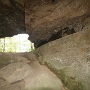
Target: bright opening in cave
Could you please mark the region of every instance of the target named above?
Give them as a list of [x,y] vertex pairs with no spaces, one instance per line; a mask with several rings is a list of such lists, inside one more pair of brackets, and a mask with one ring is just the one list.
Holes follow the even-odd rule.
[[29,35],[27,34],[19,34],[12,37],[8,37],[2,38],[0,40],[0,52],[29,52],[35,49],[34,47],[34,43],[30,42],[28,39]]

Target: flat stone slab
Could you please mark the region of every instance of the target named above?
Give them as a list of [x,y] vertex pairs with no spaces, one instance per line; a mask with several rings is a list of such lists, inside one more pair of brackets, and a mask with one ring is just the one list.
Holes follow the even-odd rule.
[[10,84],[6,81],[0,78],[0,90],[25,90],[25,84],[23,80],[19,82],[12,84]]
[[10,83],[13,83],[23,79],[28,75],[31,73],[32,73],[32,68],[30,67],[31,66],[23,62],[16,62],[14,63],[8,64],[8,65],[0,69],[0,77],[4,79]]

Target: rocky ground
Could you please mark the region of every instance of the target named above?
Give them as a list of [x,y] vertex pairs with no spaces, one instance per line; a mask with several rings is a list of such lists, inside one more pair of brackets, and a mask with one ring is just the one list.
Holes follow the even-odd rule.
[[0,90],[66,90],[62,83],[60,79],[46,67],[45,66],[40,64],[37,59],[34,53],[17,53],[19,54],[11,53],[0,53]]
[[32,52],[28,53],[0,53],[0,90],[89,90],[90,88],[90,31],[88,28],[87,30],[79,32],[75,34],[73,34],[51,42],[44,45]]

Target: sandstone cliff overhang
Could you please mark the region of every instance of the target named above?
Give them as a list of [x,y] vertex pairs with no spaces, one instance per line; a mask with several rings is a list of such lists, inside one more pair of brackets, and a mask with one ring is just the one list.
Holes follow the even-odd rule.
[[8,37],[12,36],[16,34],[25,33],[29,34],[29,40],[31,40],[34,44],[35,42],[35,47],[38,47],[46,43],[51,41],[62,37],[79,31],[85,30],[89,28],[90,28],[90,0],[0,0],[0,37],[4,37],[8,36]]

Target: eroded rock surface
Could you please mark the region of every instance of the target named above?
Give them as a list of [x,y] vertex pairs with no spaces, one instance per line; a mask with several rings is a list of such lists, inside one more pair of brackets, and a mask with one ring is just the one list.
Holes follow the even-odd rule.
[[12,84],[10,84],[6,81],[0,78],[0,90],[25,90],[25,83],[26,82],[22,81]]
[[10,83],[13,83],[19,81],[23,79],[31,73],[32,73],[32,69],[28,64],[21,62],[15,62],[17,63],[12,63],[8,65],[3,67],[3,68],[0,69],[0,77],[4,79]]
[[49,69],[46,69],[48,68],[42,65],[39,65],[41,64],[37,61],[35,61],[31,63],[30,66],[34,69],[32,74],[29,75],[24,79],[25,83],[25,89],[28,90],[26,89],[31,90],[66,90],[66,89],[62,83],[57,77],[56,75],[52,73]]
[[[66,89],[60,79],[46,67],[40,64],[38,60],[37,61],[37,56],[32,52],[30,53],[0,53],[0,65],[3,64],[1,68],[0,66],[0,90],[66,90]],[[3,56],[4,54],[4,58],[2,58]],[[8,57],[8,58],[5,57],[9,56]]]
[[16,34],[25,33],[29,34],[29,40],[31,40],[34,44],[35,42],[35,47],[38,47],[46,43],[57,39],[70,34],[90,28],[90,0],[0,0],[0,37],[12,36]]
[[[58,40],[47,44],[37,49],[35,52],[39,58],[38,58],[41,63],[47,65],[53,72],[57,74],[57,75],[62,81],[67,88],[71,90],[89,90],[90,88],[90,37],[90,0],[0,0],[0,37],[12,36],[16,34],[25,33],[29,34],[29,40],[31,40],[34,44],[35,42],[35,47],[38,47],[48,42],[58,39]],[[37,85],[42,88],[38,88],[40,89],[52,89],[50,82],[58,82],[52,74],[43,67],[37,61],[36,55],[32,53],[17,54],[11,53],[0,53],[0,69],[4,68],[9,65],[13,63],[22,62],[28,64],[32,67],[33,71],[32,74],[28,75],[27,78],[22,78],[24,79],[23,84],[26,86],[21,90],[25,89],[36,89]],[[44,77],[42,78],[48,79],[48,77],[51,81],[47,81],[44,83],[49,83],[50,87],[41,87],[38,83],[40,77]],[[12,88],[13,86],[8,83],[8,88],[3,87],[6,85],[0,87],[0,90],[13,90]],[[59,83],[60,87],[59,89],[63,90],[63,85],[60,80]],[[44,80],[41,78],[40,83],[43,86]],[[80,31],[84,31],[82,32],[68,36],[67,35],[75,33]],[[35,88],[34,88],[33,84],[36,82],[36,84]],[[16,87],[14,90],[17,89],[15,90],[21,89]],[[32,83],[31,81],[32,77],[34,81]],[[1,85],[2,81],[0,78],[0,85]],[[65,38],[59,39],[59,38],[63,37],[66,36]],[[38,81],[37,83],[36,81],[37,79]],[[32,76],[35,75],[35,77]],[[32,87],[29,86],[31,85]]]
[[4,37],[8,37],[6,36],[10,37],[17,34],[21,33],[25,33],[26,32],[25,23],[25,11],[24,6],[25,0],[0,0],[0,38]]
[[90,0],[54,0],[56,2],[53,2],[53,0],[35,0],[31,1],[32,0],[27,0],[25,4],[25,19],[26,27],[26,31],[29,35],[29,39],[33,42],[35,43],[35,47],[38,47],[48,42],[62,37],[76,32],[81,31],[86,28],[90,28]]
[[68,36],[62,38],[51,42],[36,49],[36,53],[38,56],[39,61],[43,64],[47,66],[53,71],[54,71],[64,84],[69,90],[90,90],[90,29],[84,31],[82,31],[78,33]]

